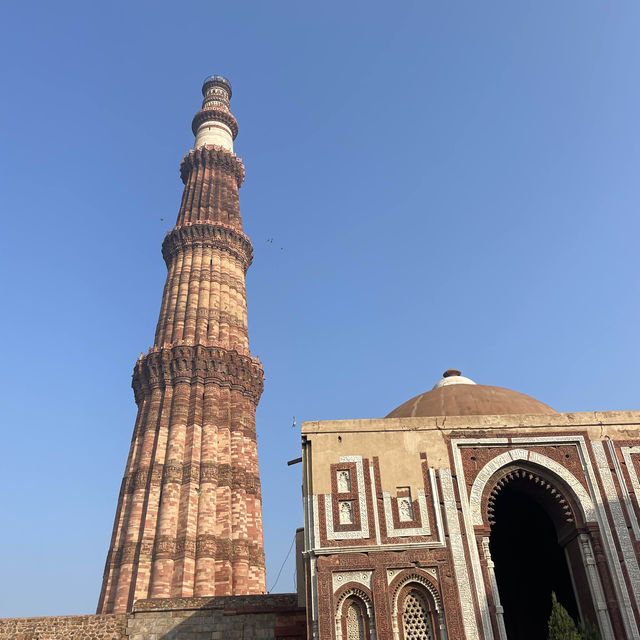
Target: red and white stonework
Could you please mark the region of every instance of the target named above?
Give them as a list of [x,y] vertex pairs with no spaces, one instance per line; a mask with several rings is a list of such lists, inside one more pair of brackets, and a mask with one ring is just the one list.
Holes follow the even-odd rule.
[[311,422],[302,425],[306,595],[309,638],[344,640],[362,639],[395,640],[507,640],[503,606],[489,546],[496,506],[502,492],[516,489],[528,496],[548,514],[567,564],[579,617],[597,625],[604,640],[640,639],[640,412],[558,413],[543,403],[513,391],[474,384],[454,370],[431,391],[407,402],[384,419]]
[[263,389],[263,367],[249,352],[245,284],[245,275],[252,259],[252,245],[242,229],[238,192],[244,178],[244,165],[233,153],[233,141],[239,128],[229,108],[231,89],[229,82],[220,76],[209,76],[203,86],[204,104],[193,120],[194,148],[185,157],[179,170],[185,187],[175,227],[166,236],[161,248],[168,270],[153,347],[134,365],[133,384],[138,412],[119,498],[98,608],[99,613],[130,611],[135,601],[147,598],[171,598],[257,594],[265,592],[265,578],[260,486],[256,445],[255,410]]

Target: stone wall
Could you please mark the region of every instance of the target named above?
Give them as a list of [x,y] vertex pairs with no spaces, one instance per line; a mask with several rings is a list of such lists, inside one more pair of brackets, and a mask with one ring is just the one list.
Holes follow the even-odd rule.
[[235,596],[204,598],[178,598],[143,600],[136,602],[132,614],[118,614],[31,618],[16,618],[0,619],[0,640],[268,640],[306,640],[305,609],[298,607],[296,594],[275,594],[273,595]]
[[276,594],[255,596],[232,596],[208,598],[180,598],[145,600],[135,602],[133,613],[129,615],[127,634],[129,640],[289,640],[304,640],[306,636],[305,610],[298,607],[296,594]]
[[0,640],[125,640],[126,634],[127,614],[112,614],[110,615],[94,615],[21,618],[12,618],[0,619]]

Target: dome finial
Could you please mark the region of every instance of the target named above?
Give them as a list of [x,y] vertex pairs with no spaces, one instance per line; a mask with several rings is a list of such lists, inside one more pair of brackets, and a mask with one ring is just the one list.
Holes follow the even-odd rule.
[[443,373],[443,377],[434,385],[433,389],[437,389],[444,386],[463,384],[475,385],[476,383],[472,380],[468,378],[461,375],[461,371],[456,369],[448,369]]

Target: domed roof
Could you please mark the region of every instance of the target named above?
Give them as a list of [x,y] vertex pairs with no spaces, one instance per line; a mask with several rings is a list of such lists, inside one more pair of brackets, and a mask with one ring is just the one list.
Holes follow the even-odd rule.
[[411,399],[399,406],[385,417],[394,418],[441,416],[489,415],[536,414],[553,414],[558,413],[547,405],[525,394],[505,388],[477,384],[468,378],[462,376],[459,371],[451,369],[444,373],[444,377],[430,390]]

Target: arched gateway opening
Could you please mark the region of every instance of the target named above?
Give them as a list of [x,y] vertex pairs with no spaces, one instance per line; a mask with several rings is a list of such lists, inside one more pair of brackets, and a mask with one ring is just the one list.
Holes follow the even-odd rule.
[[537,640],[548,637],[547,624],[551,609],[551,593],[555,592],[560,602],[576,621],[580,618],[573,577],[567,557],[571,555],[567,546],[575,542],[577,534],[573,510],[563,494],[546,479],[534,471],[519,468],[503,471],[488,499],[488,508],[491,531],[489,544],[501,603],[504,610],[504,621],[508,640]]

